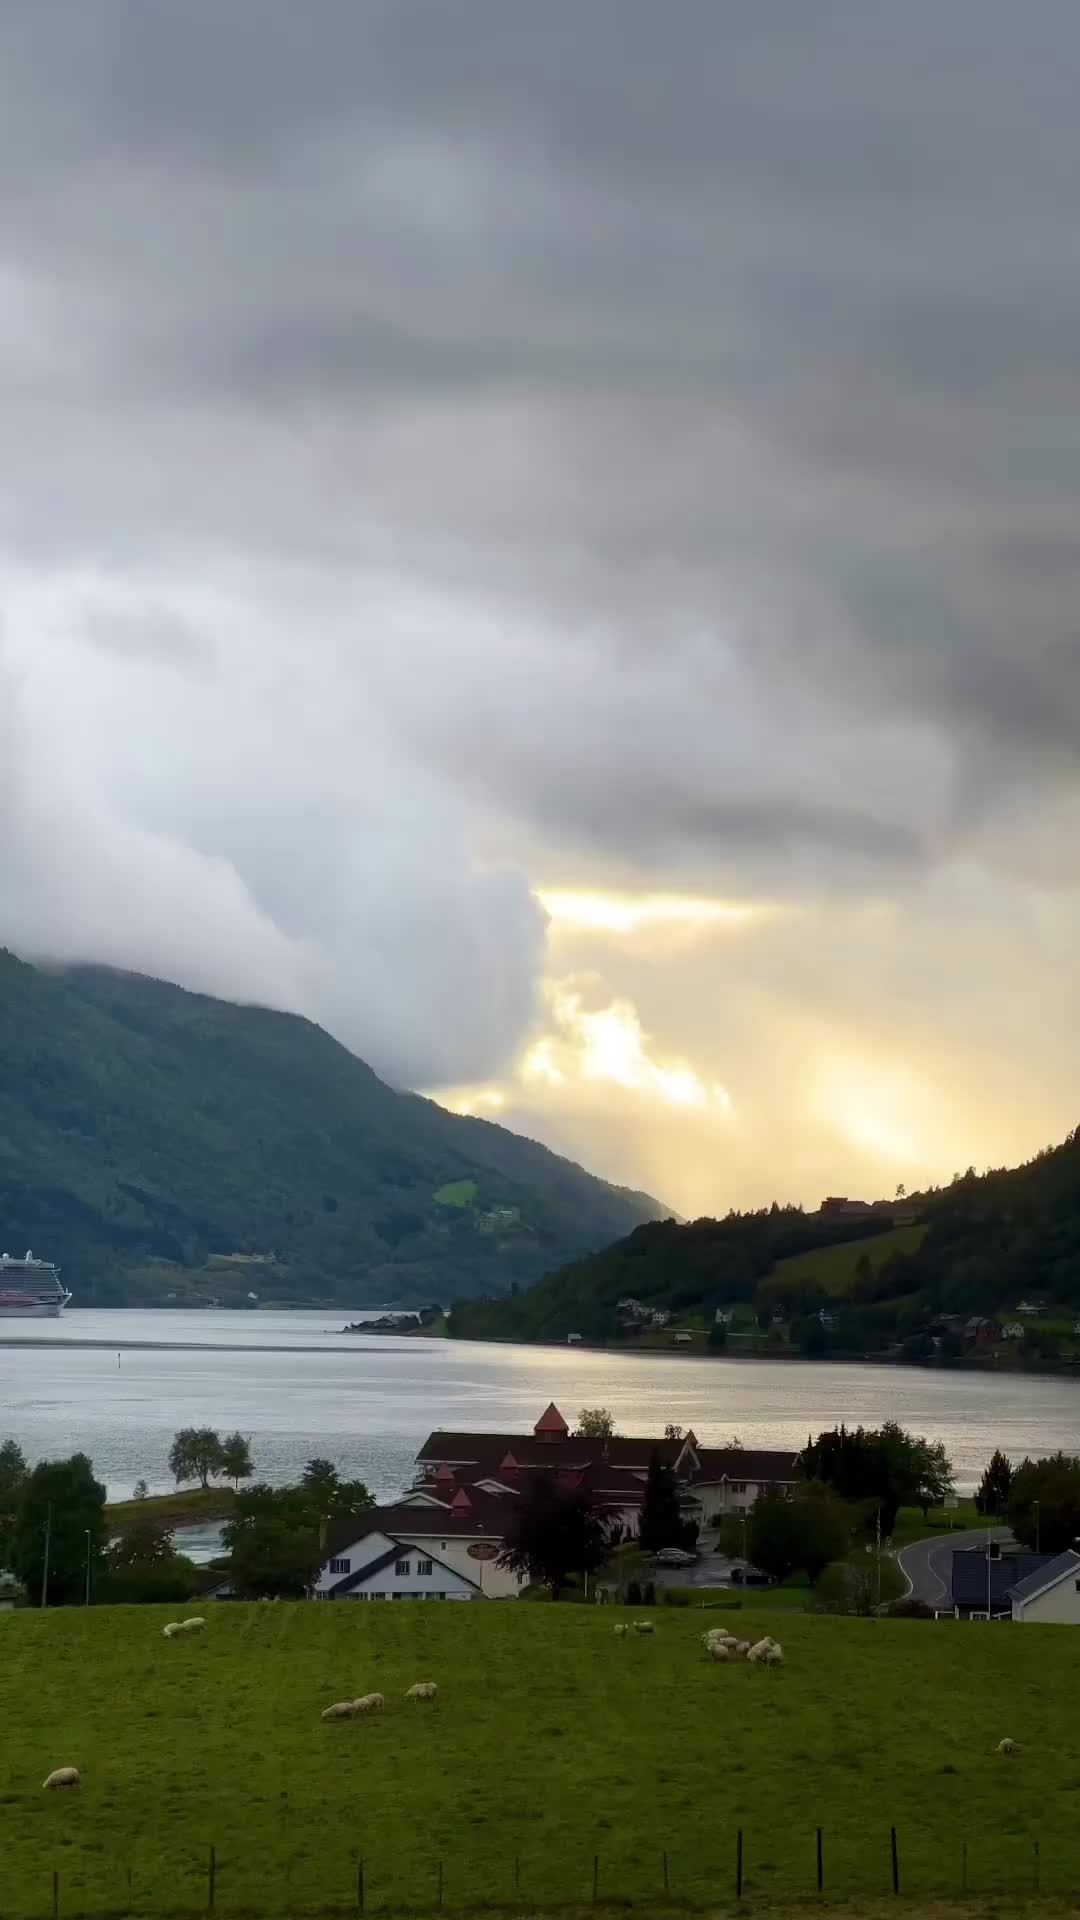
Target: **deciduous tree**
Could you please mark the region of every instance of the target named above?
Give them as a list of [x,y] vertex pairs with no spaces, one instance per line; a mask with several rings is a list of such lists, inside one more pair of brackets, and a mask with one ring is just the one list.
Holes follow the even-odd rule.
[[170,1449],[168,1465],[178,1483],[198,1478],[204,1490],[208,1487],[210,1478],[222,1470],[222,1443],[217,1431],[208,1427],[200,1428],[188,1427],[177,1431]]
[[11,1569],[24,1586],[31,1605],[40,1605],[47,1536],[49,1545],[48,1604],[69,1604],[84,1600],[88,1557],[93,1587],[100,1573],[106,1532],[104,1519],[105,1489],[94,1477],[91,1463],[86,1455],[78,1452],[66,1460],[39,1463],[22,1481],[8,1544],[8,1558]]
[[249,1439],[238,1431],[226,1436],[221,1444],[219,1470],[223,1476],[233,1481],[234,1488],[238,1488],[240,1479],[250,1479],[254,1470]]
[[572,1575],[596,1572],[609,1551],[609,1529],[587,1489],[561,1487],[550,1474],[538,1475],[511,1519],[497,1565],[537,1583],[549,1586],[555,1600]]
[[615,1427],[614,1417],[609,1409],[603,1407],[581,1408],[578,1415],[577,1432],[579,1436],[591,1438],[608,1438],[613,1435]]

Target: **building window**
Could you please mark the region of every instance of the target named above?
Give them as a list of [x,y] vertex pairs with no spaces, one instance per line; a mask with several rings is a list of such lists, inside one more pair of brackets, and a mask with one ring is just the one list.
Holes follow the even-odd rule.
[[733,1495],[744,1495],[746,1492],[746,1483],[731,1483],[731,1491]]
[[395,1564],[395,1576],[400,1577],[409,1576],[411,1571],[411,1562],[407,1559],[403,1560],[398,1560]]
[[427,1577],[431,1576],[433,1569],[433,1563],[431,1559],[419,1559],[417,1566],[417,1574],[421,1577]]
[[371,1592],[369,1596],[371,1601],[383,1601],[387,1597],[385,1593],[381,1592]]
[[1077,1593],[1080,1593],[1080,1579],[1075,1580],[1075,1589]]
[[333,1574],[349,1573],[351,1570],[351,1560],[348,1558],[336,1558],[330,1560],[329,1567],[329,1571]]

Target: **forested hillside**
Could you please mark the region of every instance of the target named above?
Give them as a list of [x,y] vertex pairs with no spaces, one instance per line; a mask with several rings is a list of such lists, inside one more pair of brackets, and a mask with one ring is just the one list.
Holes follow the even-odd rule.
[[452,1115],[428,1100],[394,1091],[324,1031],[301,1018],[194,995],[164,983],[99,969],[41,970],[0,951],[0,1249],[35,1252],[59,1262],[79,1304],[165,1301],[338,1300],[344,1303],[445,1300],[466,1292],[506,1292],[663,1210],[647,1196],[610,1186],[540,1146],[485,1121]]
[[[1080,1139],[1076,1134],[1017,1169],[965,1174],[948,1186],[850,1220],[788,1207],[685,1224],[659,1220],[639,1227],[614,1245],[551,1274],[526,1296],[497,1303],[474,1301],[453,1314],[452,1331],[476,1337],[565,1338],[571,1331],[596,1340],[669,1341],[676,1325],[714,1349],[750,1350],[760,1345],[818,1355],[827,1352],[886,1352],[915,1360],[974,1357],[998,1364],[1080,1362]],[[662,1333],[649,1323],[655,1313],[671,1316]],[[619,1311],[628,1300],[649,1312]]]

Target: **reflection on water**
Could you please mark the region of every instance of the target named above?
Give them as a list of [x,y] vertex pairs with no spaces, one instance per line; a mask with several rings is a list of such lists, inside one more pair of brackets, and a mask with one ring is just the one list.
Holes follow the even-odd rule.
[[205,1424],[251,1434],[258,1476],[287,1482],[314,1453],[329,1455],[348,1475],[363,1478],[381,1499],[408,1483],[417,1446],[433,1427],[528,1430],[550,1398],[572,1419],[582,1405],[608,1405],[621,1431],[659,1432],[673,1420],[713,1445],[738,1437],[745,1445],[801,1447],[810,1432],[841,1420],[877,1424],[887,1416],[946,1444],[962,1490],[971,1490],[996,1445],[1015,1457],[1059,1448],[1080,1453],[1080,1386],[1070,1380],[857,1365],[627,1354],[341,1334],[348,1312],[247,1313],[130,1311],[72,1312],[58,1322],[0,1322],[0,1420],[0,1438],[13,1434],[32,1459],[86,1450],[113,1498],[127,1495],[140,1477],[156,1492],[170,1487],[166,1458],[172,1434],[180,1425]]

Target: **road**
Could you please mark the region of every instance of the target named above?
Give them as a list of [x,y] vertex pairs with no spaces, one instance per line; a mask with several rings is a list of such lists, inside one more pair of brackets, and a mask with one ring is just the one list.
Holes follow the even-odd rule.
[[935,1609],[949,1608],[951,1602],[951,1560],[953,1549],[960,1547],[985,1547],[989,1538],[1005,1542],[1011,1539],[1008,1527],[999,1527],[987,1529],[972,1529],[942,1535],[916,1542],[898,1550],[897,1559],[910,1587],[910,1596]]

